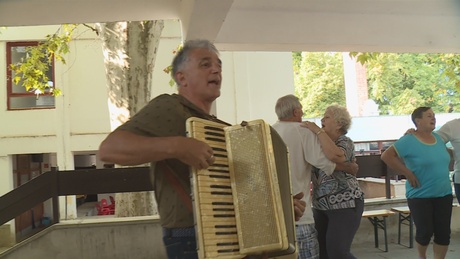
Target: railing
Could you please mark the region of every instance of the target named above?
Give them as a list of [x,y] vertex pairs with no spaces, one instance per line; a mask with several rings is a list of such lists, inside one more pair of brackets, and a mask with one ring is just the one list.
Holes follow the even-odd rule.
[[38,204],[52,198],[53,222],[52,220],[51,225],[59,222],[59,205],[58,196],[85,194],[151,191],[153,188],[149,167],[136,167],[134,168],[96,169],[63,171],[58,171],[54,168],[50,171],[39,176],[0,197],[0,225],[2,225],[18,216]]
[[[92,169],[64,171],[59,171],[54,168],[50,171],[39,176],[11,191],[0,198],[0,225],[1,225],[13,219],[38,204],[52,198],[53,219],[52,224],[59,223],[59,207],[58,196],[85,194],[127,192],[152,191],[153,187],[150,172],[148,167],[138,167],[136,168]],[[365,156],[356,156],[359,167],[357,177],[385,177],[386,191],[386,198],[390,198],[390,177],[392,174],[380,158],[380,155],[369,155]]]
[[[380,178],[385,177],[385,186],[386,198],[389,199],[391,198],[391,183],[390,181],[392,177],[394,178],[399,177],[398,173],[390,168],[387,167],[385,163],[380,159],[381,155],[380,154],[376,155],[370,155],[356,156],[357,162],[359,169],[357,174],[357,178],[368,177],[373,177]],[[451,159],[449,166],[449,170],[453,172],[454,160],[455,159]]]
[[358,156],[369,155],[379,155],[386,149],[398,139],[392,139],[394,140],[389,139],[391,140],[384,140],[364,141],[354,141],[355,148],[359,148],[360,144],[364,144],[369,145],[363,149],[359,149],[355,150],[355,154]]
[[[149,191],[153,190],[153,186],[149,168],[147,167],[139,167],[135,168],[93,169],[82,170],[60,171],[54,169],[39,176],[11,191],[0,198],[0,226],[11,220],[40,203],[52,198],[52,205],[53,217],[50,225],[55,224],[59,222],[59,206],[58,197],[67,195],[90,194]],[[363,156],[356,156],[359,167],[357,177],[375,177],[380,178],[385,177],[386,198],[391,199],[391,191],[390,178],[396,174],[387,168],[385,163],[380,159],[380,155],[367,155]]]
[[356,156],[357,164],[359,165],[359,169],[357,174],[357,178],[368,177],[373,177],[380,178],[385,177],[385,188],[386,198],[389,199],[391,198],[391,176],[396,175],[393,171],[388,168],[385,163],[381,160],[380,155],[365,155],[361,156]]

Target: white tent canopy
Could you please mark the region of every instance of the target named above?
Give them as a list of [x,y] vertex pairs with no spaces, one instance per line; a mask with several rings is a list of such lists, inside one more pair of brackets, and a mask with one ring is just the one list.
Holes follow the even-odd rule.
[[212,40],[220,50],[269,51],[350,51],[460,53],[460,1],[453,0],[271,0],[0,0],[0,26],[22,26],[70,23],[83,23],[134,20],[180,19],[182,26],[184,39],[203,38]]

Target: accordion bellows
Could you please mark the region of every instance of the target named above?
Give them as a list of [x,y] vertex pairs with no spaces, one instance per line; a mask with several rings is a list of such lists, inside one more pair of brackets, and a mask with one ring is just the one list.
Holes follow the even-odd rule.
[[212,147],[216,159],[214,164],[207,169],[201,170],[192,169],[192,195],[194,207],[195,225],[199,258],[241,258],[248,255],[264,253],[273,256],[292,254],[296,253],[294,217],[290,179],[288,154],[286,146],[277,133],[261,119],[234,126],[228,126],[218,123],[198,118],[189,118],[187,122],[187,130],[189,136],[205,142]]

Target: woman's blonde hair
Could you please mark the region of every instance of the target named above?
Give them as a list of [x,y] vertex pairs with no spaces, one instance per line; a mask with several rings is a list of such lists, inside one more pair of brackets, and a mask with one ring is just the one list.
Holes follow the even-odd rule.
[[326,112],[328,112],[332,113],[335,121],[341,126],[340,130],[341,130],[343,134],[347,134],[352,122],[351,117],[348,111],[345,107],[336,104],[332,104],[334,105],[331,105],[326,108]]

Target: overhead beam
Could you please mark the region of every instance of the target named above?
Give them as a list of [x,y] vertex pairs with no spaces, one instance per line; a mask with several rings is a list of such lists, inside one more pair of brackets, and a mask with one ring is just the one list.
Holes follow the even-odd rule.
[[104,22],[127,21],[158,20],[178,19],[180,0],[0,0],[0,26],[5,26],[9,27],[14,26],[53,25],[69,23],[87,23]]
[[321,0],[178,0],[0,0],[0,26],[51,25],[66,23],[86,23],[136,20],[180,19],[184,39],[205,38],[213,41],[220,50],[239,51],[343,51],[410,52],[418,53],[425,52],[460,53],[460,0],[454,0]]
[[284,7],[268,6],[264,9],[260,8],[251,8],[247,2],[235,2],[216,40],[216,44],[220,50],[243,51],[369,51],[388,52],[429,52],[460,53],[460,3],[449,0],[433,1],[420,0],[423,6],[413,1],[386,1],[386,6],[383,1],[371,2],[354,0],[330,5],[333,1],[319,1],[314,4],[309,0],[303,4],[297,4],[296,9],[287,3],[294,1],[283,1]]
[[233,4],[234,0],[183,0],[181,6],[180,18],[182,27],[182,32],[184,40],[193,39],[207,39],[211,41],[215,40]]

